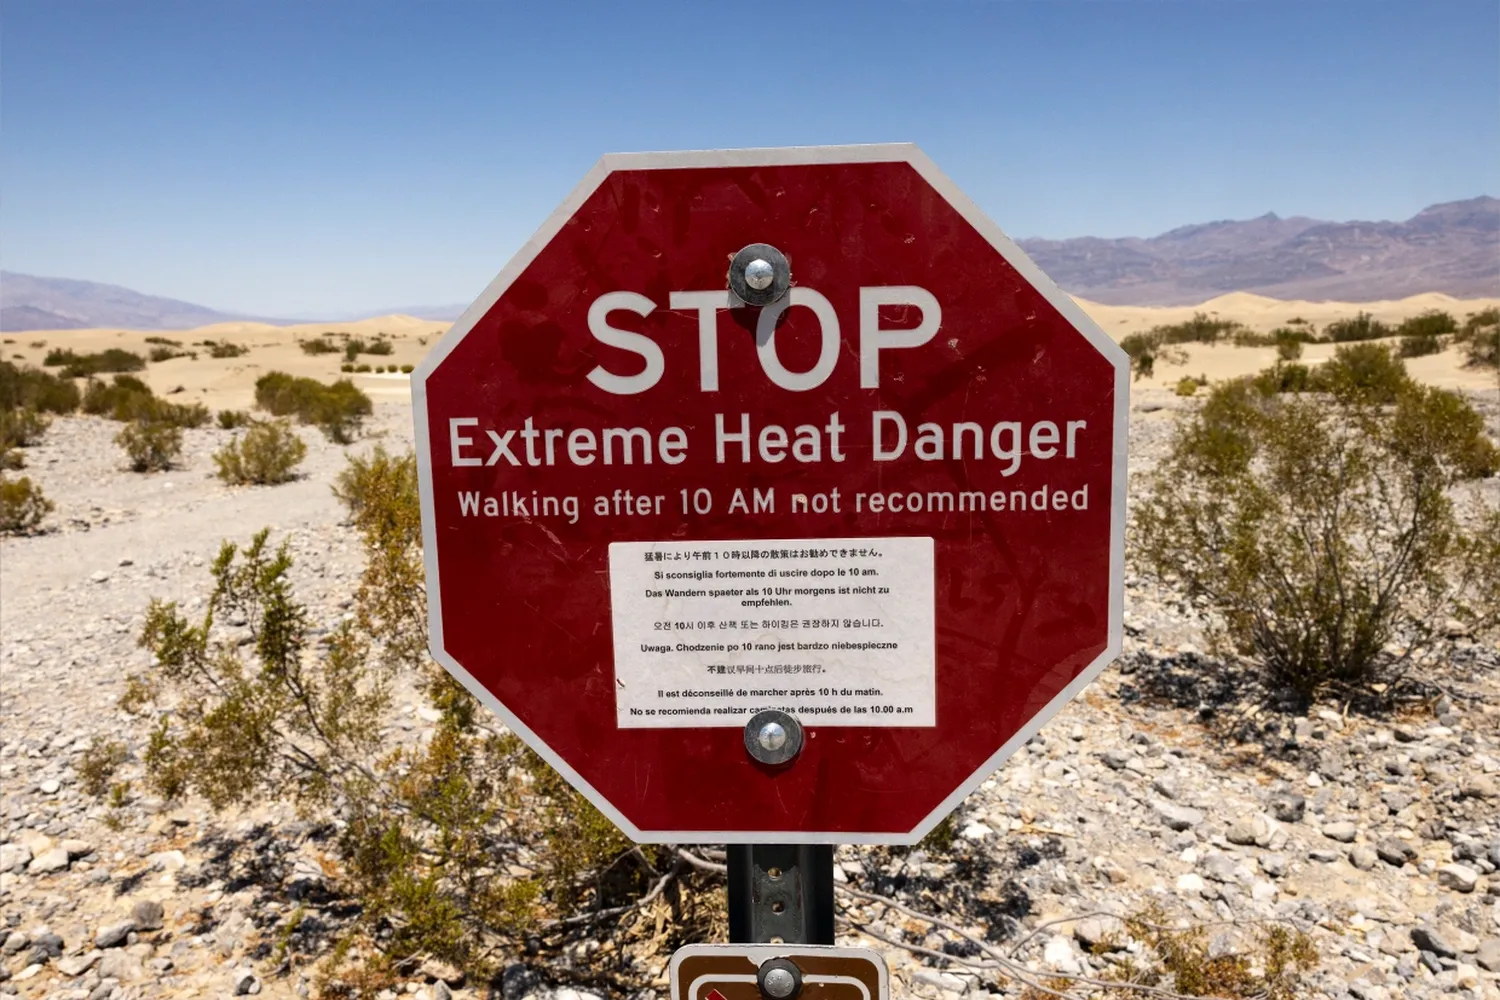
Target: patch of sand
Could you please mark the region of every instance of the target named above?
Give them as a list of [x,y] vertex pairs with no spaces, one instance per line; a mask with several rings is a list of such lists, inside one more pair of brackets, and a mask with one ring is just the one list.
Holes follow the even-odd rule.
[[[214,409],[250,407],[255,379],[273,369],[329,381],[342,376],[343,354],[310,355],[301,350],[299,342],[324,334],[346,334],[368,340],[382,333],[394,346],[390,356],[360,356],[359,363],[374,366],[417,364],[451,324],[403,315],[388,315],[351,322],[301,324],[281,327],[253,322],[222,323],[185,331],[124,331],[117,329],[42,331],[4,334],[3,356],[39,366],[49,349],[65,347],[83,354],[118,346],[146,355],[153,346],[146,338],[167,338],[197,352],[197,359],[181,358],[150,364],[143,376],[155,391],[202,402]],[[1500,307],[1500,298],[1460,300],[1437,292],[1391,301],[1360,303],[1283,301],[1247,293],[1232,293],[1187,307],[1108,306],[1078,299],[1079,305],[1115,339],[1159,325],[1188,321],[1197,311],[1235,320],[1257,331],[1269,331],[1298,316],[1320,326],[1364,311],[1391,325],[1434,308],[1446,311],[1460,319],[1483,308]],[[1275,362],[1273,348],[1240,348],[1222,345],[1183,345],[1183,363],[1158,362],[1154,376],[1137,381],[1138,388],[1170,388],[1186,375],[1205,376],[1212,382],[1254,373]],[[1448,388],[1493,389],[1500,385],[1494,373],[1463,367],[1461,353],[1451,349],[1440,354],[1408,361],[1409,371],[1420,380]],[[376,400],[396,401],[408,397],[408,380],[404,375],[367,373],[348,375]],[[250,348],[247,355],[213,360],[202,345],[203,340],[227,341]],[[1313,364],[1332,356],[1333,345],[1307,344],[1302,361]]]

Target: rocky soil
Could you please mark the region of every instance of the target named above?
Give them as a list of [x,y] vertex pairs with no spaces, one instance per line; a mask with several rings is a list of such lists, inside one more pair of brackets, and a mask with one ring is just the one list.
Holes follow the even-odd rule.
[[[1418,997],[1500,998],[1500,648],[1464,643],[1440,677],[1443,692],[1396,715],[1362,714],[1358,705],[1324,704],[1299,714],[1234,695],[1220,665],[1204,656],[1201,615],[1176,595],[1134,577],[1128,581],[1125,655],[962,805],[947,849],[840,849],[839,881],[942,916],[1039,970],[1101,974],[1124,956],[1090,952],[1122,916],[1156,899],[1171,913],[1208,923],[1216,953],[1251,947],[1254,919],[1285,918],[1310,931],[1323,957],[1307,995],[1372,1000]],[[322,891],[325,830],[278,802],[241,814],[215,814],[202,802],[167,804],[135,792],[124,806],[98,802],[80,788],[79,757],[94,741],[123,740],[133,751],[120,776],[139,777],[143,725],[115,709],[125,675],[147,663],[135,641],[150,597],[202,602],[209,561],[222,538],[243,542],[262,525],[292,545],[300,595],[328,623],[345,613],[360,566],[358,543],[328,488],[349,451],[307,430],[306,478],[277,488],[228,488],[213,478],[209,456],[229,432],[188,430],[183,468],[155,476],[125,472],[108,421],[61,418],[28,456],[28,473],[58,505],[45,534],[0,542],[0,993],[65,1000],[311,995],[311,971],[286,960],[336,923],[338,902]],[[889,957],[897,997],[1016,996],[1020,987],[961,964],[976,949],[880,903],[842,894],[842,940],[876,945]],[[580,1000],[578,991],[540,984],[518,961],[498,985],[466,983],[448,968],[422,966],[402,988],[421,1000],[482,995]],[[1147,469],[1165,442],[1175,398],[1146,392],[1135,402],[1132,466]],[[391,739],[419,735],[436,717],[420,700],[405,696],[388,730]],[[412,434],[405,406],[379,404],[373,434],[403,449]],[[881,939],[954,956],[948,964]],[[664,987],[661,963],[641,970]]]

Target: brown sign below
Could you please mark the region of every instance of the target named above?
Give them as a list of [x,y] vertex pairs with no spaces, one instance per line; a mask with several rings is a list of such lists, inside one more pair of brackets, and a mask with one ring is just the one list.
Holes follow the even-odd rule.
[[880,954],[870,949],[806,945],[713,944],[684,946],[673,955],[670,970],[672,1000],[764,1000],[757,983],[757,971],[764,962],[776,958],[789,960],[801,970],[802,988],[796,1000],[889,1000],[889,980],[886,966]]

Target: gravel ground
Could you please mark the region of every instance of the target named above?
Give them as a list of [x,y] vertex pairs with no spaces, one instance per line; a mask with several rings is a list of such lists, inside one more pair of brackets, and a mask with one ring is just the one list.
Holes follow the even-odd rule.
[[[1283,917],[1309,928],[1323,956],[1307,995],[1339,998],[1500,997],[1500,654],[1495,645],[1462,647],[1442,679],[1449,694],[1401,717],[1366,717],[1335,704],[1288,715],[1218,699],[1217,666],[1204,657],[1200,616],[1177,595],[1134,577],[1127,584],[1126,655],[961,806],[953,849],[942,852],[841,848],[839,880],[945,916],[1040,971],[1104,973],[1118,957],[1088,952],[1114,918],[1100,917],[1029,931],[1054,919],[1097,911],[1125,915],[1156,899],[1175,912],[1214,922]],[[412,435],[405,405],[379,403],[369,437],[343,448],[304,428],[309,451],[303,479],[277,488],[226,487],[213,477],[210,455],[231,433],[212,429],[187,431],[183,468],[148,476],[127,472],[111,439],[118,425],[90,417],[60,418],[28,456],[28,473],[58,505],[44,534],[0,542],[0,993],[68,1000],[239,995],[309,996],[308,970],[279,968],[271,954],[280,924],[319,879],[317,829],[282,802],[216,816],[200,801],[171,805],[140,797],[107,824],[105,808],[80,790],[74,765],[93,740],[120,739],[139,753],[144,727],[115,709],[126,674],[148,663],[135,641],[150,597],[201,602],[209,559],[223,538],[243,542],[261,525],[291,544],[300,596],[327,622],[343,615],[360,568],[358,542],[328,488],[348,455],[381,440],[404,450]],[[961,964],[972,951],[881,904],[842,895],[842,941],[873,943],[889,956],[897,994],[933,998],[1015,996],[1019,988]],[[1162,454],[1174,410],[1192,404],[1155,390],[1139,393],[1132,416],[1132,469],[1141,473]],[[486,991],[429,965],[404,987],[422,1000]],[[539,983],[516,966],[499,994],[577,1000],[581,993]],[[429,725],[416,699],[403,696],[390,732],[417,735]],[[1215,950],[1245,948],[1249,931],[1218,922]],[[954,962],[926,959],[878,938],[949,953]],[[1493,424],[1500,410],[1492,392],[1482,402]],[[641,969],[664,985],[659,961]]]

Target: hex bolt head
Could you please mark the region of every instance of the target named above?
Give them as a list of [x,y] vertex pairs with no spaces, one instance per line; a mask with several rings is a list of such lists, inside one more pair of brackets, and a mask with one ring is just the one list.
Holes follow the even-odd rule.
[[757,985],[762,995],[769,1000],[792,1000],[800,992],[802,981],[800,969],[790,960],[782,958],[769,959],[759,967],[757,975]]
[[757,257],[745,266],[745,282],[749,287],[758,291],[763,291],[771,285],[775,276],[774,267],[767,261]]
[[761,243],[755,243],[744,247],[732,256],[728,274],[728,289],[746,305],[763,307],[773,304],[787,294],[790,287],[790,265],[787,257],[776,247]]
[[773,752],[781,749],[787,741],[787,734],[785,729],[780,723],[773,721],[765,724],[761,727],[757,735],[757,739],[761,747],[767,751]]
[[779,710],[768,709],[753,716],[747,723],[743,734],[746,750],[753,759],[763,764],[772,765],[786,764],[799,754],[803,745],[803,732],[801,724],[793,717]]

